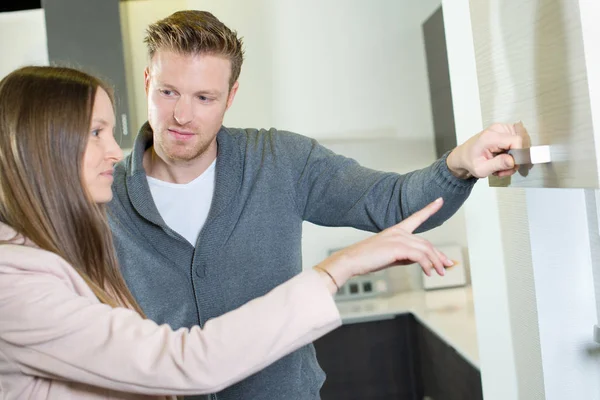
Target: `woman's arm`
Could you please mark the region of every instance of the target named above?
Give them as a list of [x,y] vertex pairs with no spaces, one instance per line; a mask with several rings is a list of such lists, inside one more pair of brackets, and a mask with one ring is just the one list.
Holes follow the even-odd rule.
[[340,317],[326,282],[328,278],[312,270],[303,273],[276,288],[266,295],[256,299],[233,311],[208,321],[203,328],[181,329],[173,331],[166,325],[159,326],[152,321],[142,319],[137,313],[123,308],[115,309],[97,302],[93,299],[77,295],[68,284],[51,273],[34,272],[0,262],[0,349],[17,363],[24,373],[53,379],[70,380],[119,391],[159,395],[167,394],[184,395],[216,392],[258,371],[287,354],[309,343],[340,325]]
[[[89,290],[71,267],[55,255],[22,246],[3,245],[0,267],[0,353],[8,354],[24,373],[44,377],[69,380],[121,391],[149,394],[195,394],[216,392],[260,370],[276,360],[321,336],[340,325],[340,318],[331,294],[351,276],[365,274],[395,265],[418,262],[428,275],[434,267],[441,275],[452,262],[427,241],[411,233],[442,207],[443,201],[439,199],[398,224],[332,255],[317,266],[320,271],[306,271],[258,298],[235,310],[208,321],[203,328],[181,329],[175,332],[165,325],[159,326],[130,310],[98,304],[96,299],[79,295],[73,290],[73,283]],[[37,252],[38,256],[29,255],[29,265],[26,252]]]

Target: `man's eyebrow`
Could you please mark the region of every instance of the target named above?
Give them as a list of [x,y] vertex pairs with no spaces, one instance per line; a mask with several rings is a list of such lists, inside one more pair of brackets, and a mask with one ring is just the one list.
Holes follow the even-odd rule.
[[198,96],[201,95],[208,95],[215,96],[217,97],[221,95],[221,92],[217,90],[201,90],[197,92],[194,94]]
[[[196,96],[203,95],[209,95],[217,97],[221,95],[221,91],[217,90],[201,90],[194,93]],[[166,83],[158,82],[159,87],[179,92],[179,90],[174,86],[170,84]]]

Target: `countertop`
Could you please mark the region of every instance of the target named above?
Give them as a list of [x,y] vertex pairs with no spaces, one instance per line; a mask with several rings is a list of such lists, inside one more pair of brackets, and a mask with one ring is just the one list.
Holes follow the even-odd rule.
[[471,286],[465,287],[405,292],[368,299],[336,301],[344,325],[393,318],[397,315],[411,312],[419,321],[451,346],[469,362],[479,369],[479,364],[476,329]]

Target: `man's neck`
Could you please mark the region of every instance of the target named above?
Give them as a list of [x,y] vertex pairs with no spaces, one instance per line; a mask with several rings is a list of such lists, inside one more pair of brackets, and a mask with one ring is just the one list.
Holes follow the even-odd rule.
[[192,181],[204,173],[210,166],[216,158],[217,154],[216,145],[210,147],[207,151],[203,153],[198,157],[189,161],[175,160],[171,160],[156,153],[154,146],[147,149],[144,154],[143,161],[143,165],[147,175],[148,176],[162,181],[179,184],[185,184]]

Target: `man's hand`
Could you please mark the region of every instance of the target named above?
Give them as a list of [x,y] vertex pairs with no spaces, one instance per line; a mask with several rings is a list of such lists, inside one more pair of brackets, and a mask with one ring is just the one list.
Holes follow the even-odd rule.
[[516,172],[517,168],[512,157],[504,152],[510,149],[522,148],[523,142],[523,137],[518,134],[514,125],[497,123],[489,127],[454,149],[447,157],[447,165],[452,174],[460,178],[466,179],[471,177],[484,178],[493,174],[500,177],[509,176]]

